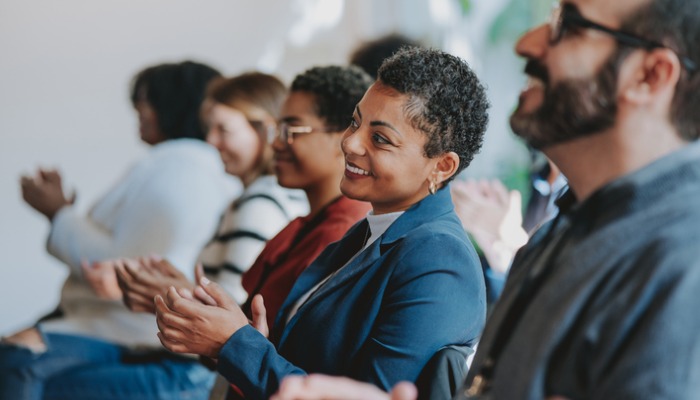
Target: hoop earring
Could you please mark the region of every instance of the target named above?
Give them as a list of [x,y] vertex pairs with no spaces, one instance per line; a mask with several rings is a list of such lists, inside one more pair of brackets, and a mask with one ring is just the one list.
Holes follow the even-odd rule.
[[435,195],[437,191],[437,185],[434,181],[430,181],[429,189],[429,193],[432,195]]

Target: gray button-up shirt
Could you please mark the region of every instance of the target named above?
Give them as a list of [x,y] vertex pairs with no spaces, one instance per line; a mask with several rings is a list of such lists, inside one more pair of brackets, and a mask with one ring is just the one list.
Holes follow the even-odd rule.
[[[502,296],[487,324],[464,390],[483,379],[484,366],[493,363],[489,390],[473,398],[510,400],[525,399],[539,400],[554,395],[575,399],[700,399],[700,143],[690,145],[604,187],[580,204],[562,205],[561,216],[538,232],[516,258]],[[494,344],[500,330],[502,346]],[[523,287],[534,288],[529,293]]]

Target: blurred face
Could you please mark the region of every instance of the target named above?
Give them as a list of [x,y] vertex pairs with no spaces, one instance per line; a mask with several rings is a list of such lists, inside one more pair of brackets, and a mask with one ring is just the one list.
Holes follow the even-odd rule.
[[[525,34],[516,45],[516,52],[527,59],[526,73],[529,77],[528,85],[520,95],[519,106],[511,118],[511,129],[534,147],[541,149],[553,144],[564,142],[580,137],[600,132],[614,125],[617,113],[617,78],[620,58],[617,43],[611,36],[599,31],[565,24],[561,35],[556,42],[552,40],[553,25],[542,25]],[[559,8],[614,29],[619,29],[623,19],[637,0],[628,0],[610,3],[600,0],[569,0],[561,2]]]
[[144,100],[137,100],[134,106],[138,116],[139,126],[139,131],[141,140],[148,144],[153,145],[165,140],[165,136],[160,132],[160,128],[158,124],[158,118],[154,109],[148,101]]
[[308,133],[301,133],[292,136],[291,144],[277,137],[272,144],[274,152],[274,169],[280,185],[290,188],[312,189],[317,186],[326,184],[332,179],[334,186],[339,184],[344,165],[340,144],[341,132],[329,133],[325,125],[325,121],[316,114],[315,108],[316,100],[313,94],[306,92],[292,92],[283,104],[280,121],[292,127],[308,127]]
[[429,194],[429,178],[435,167],[437,160],[425,157],[424,146],[427,140],[424,133],[412,127],[404,113],[403,109],[408,97],[400,94],[393,89],[378,82],[371,86],[356,108],[350,125],[343,135],[342,146],[346,163],[344,176],[341,182],[341,190],[347,197],[372,203],[374,213],[379,214],[405,210]]
[[244,114],[238,110],[221,104],[215,103],[208,108],[207,120],[209,129],[207,138],[207,142],[216,147],[220,154],[227,173],[239,177],[243,177],[255,169],[263,144],[260,135],[251,125]]

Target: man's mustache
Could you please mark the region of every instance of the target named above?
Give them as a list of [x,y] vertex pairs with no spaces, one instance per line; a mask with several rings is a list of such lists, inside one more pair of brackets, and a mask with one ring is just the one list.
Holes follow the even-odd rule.
[[535,78],[540,79],[546,86],[549,82],[549,76],[548,71],[545,66],[538,62],[533,60],[529,60],[526,65],[524,72],[528,75]]

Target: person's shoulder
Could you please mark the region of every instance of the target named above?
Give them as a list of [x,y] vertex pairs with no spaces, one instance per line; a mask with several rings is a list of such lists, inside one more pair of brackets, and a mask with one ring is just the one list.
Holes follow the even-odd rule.
[[[275,176],[262,176],[254,181],[234,203],[233,206],[234,211],[241,213],[252,213],[260,217],[276,217],[281,213],[288,221],[307,212],[308,212],[308,202],[303,191],[292,189],[283,188],[277,182]],[[267,210],[273,214],[267,215],[260,214],[260,212]],[[254,209],[258,211],[250,211]]]
[[444,242],[450,242],[466,244],[470,242],[462,226],[454,212],[447,212],[416,225],[404,233],[403,239],[406,243],[413,244],[417,244],[424,243],[424,245],[437,244]]
[[446,215],[421,224],[406,232],[398,242],[393,250],[400,255],[399,259],[400,269],[407,268],[419,273],[434,270],[452,271],[460,275],[481,274],[481,268],[476,251],[458,222]]
[[223,164],[217,151],[209,144],[200,140],[184,138],[169,140],[155,145],[142,162],[155,175],[166,177],[170,176],[186,179],[197,179],[207,184],[216,184],[229,185],[235,180],[225,173]]
[[180,159],[189,160],[209,160],[219,157],[215,148],[203,141],[195,139],[186,138],[178,139],[168,140],[153,146],[150,152],[150,157],[154,159],[163,160],[176,160]]
[[299,189],[291,189],[280,186],[275,175],[263,175],[256,179],[246,190],[242,198],[243,199],[250,197],[267,197],[275,199],[279,202],[296,201],[302,202],[306,201],[305,193]]

